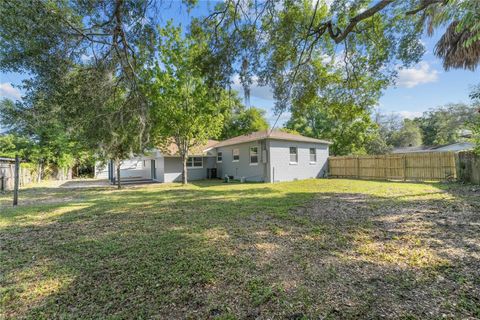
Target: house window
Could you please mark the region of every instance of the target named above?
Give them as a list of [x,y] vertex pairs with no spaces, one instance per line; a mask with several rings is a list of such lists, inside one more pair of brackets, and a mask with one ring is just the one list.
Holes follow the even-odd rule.
[[297,163],[298,161],[298,154],[297,147],[291,147],[289,148],[290,150],[290,163]]
[[316,154],[316,148],[310,148],[310,163],[315,163],[317,161]]
[[239,149],[234,149],[232,150],[233,160],[234,162],[238,162],[239,160],[240,155],[239,154]]
[[203,166],[203,158],[201,157],[189,157],[187,160],[187,167],[190,168],[202,168]]
[[250,164],[253,165],[257,165],[258,163],[258,147],[254,146],[256,147],[250,147]]
[[222,152],[217,152],[217,162],[220,163],[221,163],[223,158],[222,156]]

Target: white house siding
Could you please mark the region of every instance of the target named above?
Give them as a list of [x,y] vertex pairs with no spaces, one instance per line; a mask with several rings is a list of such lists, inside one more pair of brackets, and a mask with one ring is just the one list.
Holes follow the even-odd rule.
[[[143,165],[143,161],[141,157],[137,157],[122,161],[120,168],[120,174],[122,178],[140,178],[144,177],[144,171],[145,169]],[[98,179],[108,179],[108,164],[102,165],[96,163],[95,170],[95,177]],[[114,168],[114,175],[116,175],[116,168]]]
[[155,181],[162,182],[164,182],[164,157],[158,157],[156,158],[152,158],[143,160],[145,164],[145,166],[143,178],[146,179],[153,179],[152,172],[151,168],[152,160],[155,160],[156,177]]
[[[243,177],[248,181],[265,181],[266,179],[267,165],[262,160],[261,141],[254,141],[252,142],[239,144],[217,148],[217,152],[222,152],[222,163],[217,163],[217,167],[222,167],[219,173],[219,177],[224,177],[225,175],[232,176],[236,179],[240,179]],[[258,165],[250,165],[250,147],[257,146],[258,148]],[[240,154],[240,158],[238,162],[233,162],[233,149],[239,149]]]
[[[327,171],[328,155],[328,145],[326,144],[300,142],[268,139],[270,161],[269,166],[269,181],[273,182],[282,181],[289,181],[313,178],[324,177]],[[297,164],[290,164],[290,147],[297,147],[298,153],[298,160]],[[316,148],[317,156],[317,161],[313,164],[310,163],[310,152],[309,148]]]
[[[164,182],[177,182],[182,180],[182,163],[180,157],[164,157]],[[207,175],[207,168],[215,168],[216,166],[215,157],[203,157],[203,168],[187,168],[187,177],[190,181],[206,179]]]

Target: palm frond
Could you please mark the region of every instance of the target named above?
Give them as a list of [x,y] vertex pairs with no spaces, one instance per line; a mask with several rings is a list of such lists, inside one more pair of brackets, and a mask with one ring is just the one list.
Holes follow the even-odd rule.
[[480,41],[478,40],[467,46],[465,43],[475,35],[469,30],[465,30],[457,31],[458,21],[455,21],[450,24],[445,33],[440,39],[435,46],[435,55],[443,60],[443,65],[445,70],[461,68],[474,71],[480,62]]

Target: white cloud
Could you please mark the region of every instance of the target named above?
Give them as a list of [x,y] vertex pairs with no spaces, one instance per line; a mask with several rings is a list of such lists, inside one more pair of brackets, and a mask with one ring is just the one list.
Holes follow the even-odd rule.
[[411,68],[399,69],[398,72],[398,76],[397,85],[401,87],[412,88],[418,85],[427,83],[436,82],[438,79],[439,72],[431,67],[427,62],[423,61],[418,64],[418,65]]
[[80,57],[80,61],[81,59],[82,63],[85,63],[89,61],[92,57],[91,55],[83,54]]
[[412,119],[422,116],[422,112],[418,111],[411,111],[404,110],[400,111],[395,111],[394,113],[399,115],[403,118]]
[[17,100],[21,98],[21,92],[16,88],[11,85],[11,83],[6,82],[4,83],[0,83],[0,97],[4,98],[8,98],[15,99]]

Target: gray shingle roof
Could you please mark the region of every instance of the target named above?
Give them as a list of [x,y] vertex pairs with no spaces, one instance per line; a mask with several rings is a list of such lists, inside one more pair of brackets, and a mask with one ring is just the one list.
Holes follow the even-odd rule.
[[244,135],[235,137],[227,140],[222,141],[212,147],[220,147],[260,140],[267,139],[294,141],[305,142],[327,144],[332,144],[330,141],[317,139],[312,138],[294,134],[278,130],[263,130]]

